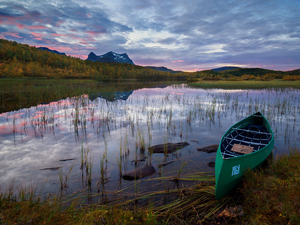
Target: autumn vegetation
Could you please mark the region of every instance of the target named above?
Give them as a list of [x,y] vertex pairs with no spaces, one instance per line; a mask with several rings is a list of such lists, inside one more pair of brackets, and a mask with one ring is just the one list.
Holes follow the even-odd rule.
[[36,77],[59,78],[77,78],[108,79],[114,80],[117,79],[135,78],[140,79],[162,79],[183,78],[185,74],[174,74],[167,72],[158,71],[143,67],[128,64],[112,63],[101,63],[84,60],[74,57],[61,55],[35,48],[25,44],[18,44],[17,42],[0,39],[0,77]]
[[186,72],[178,73],[172,73],[163,71],[159,71],[144,67],[130,64],[112,63],[102,63],[89,61],[69,56],[61,55],[35,48],[26,44],[20,44],[14,41],[0,39],[0,77],[35,77],[58,78],[84,78],[104,80],[129,79],[153,79],[157,80],[168,79],[184,79],[190,82],[196,82],[199,80],[224,80],[228,81],[249,80],[267,81],[275,79],[282,79],[288,81],[300,80],[300,70],[295,70],[286,72],[280,71],[276,71],[258,68],[242,68],[218,72],[207,70],[190,73]]

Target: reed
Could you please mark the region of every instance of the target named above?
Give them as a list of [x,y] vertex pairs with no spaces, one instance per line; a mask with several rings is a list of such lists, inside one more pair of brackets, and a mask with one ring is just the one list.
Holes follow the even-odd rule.
[[[82,96],[68,99],[65,106],[62,100],[54,106],[38,106],[34,109],[28,109],[25,117],[28,123],[21,128],[28,133],[34,133],[36,137],[45,137],[50,125],[59,132],[58,127],[64,123],[69,124],[72,134],[74,129],[80,157],[80,165],[82,172],[86,174],[86,182],[92,190],[92,179],[99,170],[94,168],[91,152],[95,140],[100,146],[104,146],[104,153],[100,152],[102,156],[97,158],[96,166],[100,164],[100,181],[103,190],[112,184],[107,185],[107,176],[117,165],[119,174],[122,178],[122,172],[126,171],[127,159],[134,159],[137,166],[138,155],[143,155],[147,145],[172,142],[180,140],[189,140],[189,136],[193,136],[199,127],[204,130],[223,125],[224,121],[237,120],[258,110],[264,112],[279,137],[286,140],[289,145],[292,133],[296,138],[300,103],[299,94],[289,90],[273,89],[262,91],[263,98],[252,95],[251,91],[247,91],[235,93],[225,92],[218,93],[208,90],[203,94],[195,96],[179,95],[168,93],[164,96],[152,99],[148,96],[144,97],[132,97],[125,102],[121,101],[110,102],[100,98],[93,102],[86,96]],[[182,199],[178,206],[174,206],[174,212],[193,201],[185,193],[196,191],[200,175],[187,176],[190,161],[186,161],[187,155],[183,151],[180,166],[167,174],[168,169],[162,170],[161,179],[145,178],[133,184],[128,184],[128,191],[122,190],[117,197],[106,190],[107,196],[113,199],[121,197],[125,203],[123,196],[136,200],[140,203],[148,197],[152,199],[159,199],[173,197]],[[199,186],[203,192],[210,192],[206,200],[212,200],[213,184],[207,182],[205,187]],[[20,120],[11,118],[7,120],[11,127],[15,127],[15,133],[18,138]],[[160,216],[175,215],[178,219],[180,214],[169,211],[165,207],[164,211],[157,210],[155,215]],[[65,189],[65,183],[70,186],[70,181],[61,170],[61,186]],[[189,208],[197,217],[202,218],[201,209],[192,204],[193,207]],[[148,155],[148,164],[156,162],[158,157],[150,151]],[[35,111],[42,111],[41,117],[35,119]],[[164,157],[173,157],[177,154],[167,154],[166,148]],[[88,138],[96,133],[97,140]],[[128,151],[136,146],[135,151]],[[159,204],[154,200],[155,207]],[[127,187],[127,181],[122,185]],[[64,92],[62,88],[57,92]],[[152,192],[146,188],[153,188]],[[94,193],[90,192],[90,196],[94,196]],[[116,139],[118,144],[113,145]],[[63,119],[58,117],[65,115]],[[168,204],[169,199],[164,202]],[[219,124],[216,123],[218,117]],[[114,179],[110,179],[112,183]]]
[[74,165],[73,163],[68,172],[68,174],[64,174],[63,171],[63,167],[61,166],[58,171],[60,186],[60,188],[61,194],[63,190],[67,188],[68,188],[68,179],[70,175]]

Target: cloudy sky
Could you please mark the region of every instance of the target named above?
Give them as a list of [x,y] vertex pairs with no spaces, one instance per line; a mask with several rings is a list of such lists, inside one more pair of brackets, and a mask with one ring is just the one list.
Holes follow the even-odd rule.
[[45,46],[85,60],[91,51],[98,55],[111,51],[118,53],[127,53],[136,65],[165,66],[175,70],[194,71],[225,66],[256,67],[277,70],[288,70],[300,68],[300,0],[294,0],[169,0],[30,0],[0,0],[0,38],[11,40],[39,47]]

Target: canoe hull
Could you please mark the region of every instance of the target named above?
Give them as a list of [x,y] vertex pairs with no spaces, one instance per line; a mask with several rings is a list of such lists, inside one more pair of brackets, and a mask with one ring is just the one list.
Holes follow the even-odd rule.
[[274,146],[274,142],[273,133],[270,126],[265,118],[263,116],[264,124],[272,135],[271,139],[267,146],[264,147],[258,151],[248,154],[236,157],[229,158],[225,158],[222,156],[221,147],[222,140],[224,140],[224,137],[230,133],[234,127],[238,126],[239,124],[247,122],[254,114],[234,125],[225,133],[220,142],[216,157],[215,170],[216,185],[215,190],[215,195],[217,199],[219,199],[226,195],[229,191],[233,189],[241,180],[246,170],[251,170],[258,167],[263,164],[263,163],[272,151]]

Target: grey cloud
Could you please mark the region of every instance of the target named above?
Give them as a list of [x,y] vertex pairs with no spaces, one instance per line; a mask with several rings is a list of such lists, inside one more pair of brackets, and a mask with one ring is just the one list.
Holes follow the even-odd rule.
[[157,41],[158,43],[165,44],[169,45],[177,43],[177,40],[174,38],[164,38],[166,39],[161,39]]
[[[295,59],[299,60],[300,52],[300,4],[296,1],[285,1],[275,0],[271,1],[251,0],[213,0],[209,1],[201,0],[133,0],[129,1],[119,0],[116,4],[112,4],[113,8],[104,5],[105,1],[97,2],[90,0],[81,3],[67,0],[61,0],[56,3],[37,1],[33,0],[31,4],[26,3],[10,5],[0,9],[0,16],[27,17],[21,22],[27,25],[48,23],[54,25],[60,21],[64,21],[58,26],[44,31],[47,35],[47,42],[69,46],[86,54],[90,52],[81,44],[74,45],[58,42],[50,37],[51,33],[75,34],[79,38],[86,39],[101,52],[96,52],[101,55],[107,51],[127,52],[135,63],[158,65],[163,65],[171,67],[180,66],[170,61],[185,60],[179,65],[188,68],[201,67],[202,64],[209,65],[221,63],[235,64],[240,63],[248,65],[247,62],[259,64],[259,61],[265,65],[277,64],[282,66],[284,61],[287,65],[296,64]],[[153,38],[147,37],[140,37],[136,40],[130,40],[134,45],[123,47],[127,42],[125,33],[136,31],[142,33],[142,31],[167,32],[171,34],[166,37]],[[222,46],[223,52],[213,51],[209,53],[202,53],[213,49],[213,45]],[[28,35],[22,34],[26,40],[42,44]],[[145,47],[154,42],[164,45],[163,47]],[[92,39],[105,34],[105,38],[98,43]],[[283,59],[293,56],[289,61]],[[170,45],[174,46],[178,48],[172,49]]]

